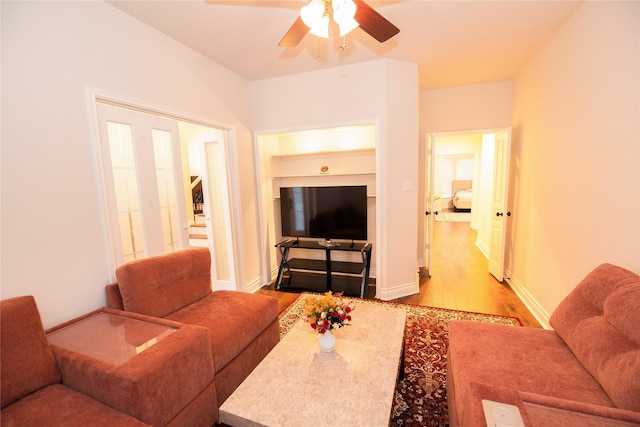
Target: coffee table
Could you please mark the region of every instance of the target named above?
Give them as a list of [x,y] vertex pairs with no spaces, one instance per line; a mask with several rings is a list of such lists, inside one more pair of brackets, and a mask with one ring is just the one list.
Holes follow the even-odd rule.
[[320,350],[316,333],[302,320],[297,323],[224,403],[220,408],[220,422],[233,426],[326,426],[349,425],[388,426],[403,352],[406,313],[404,309],[364,302],[356,303],[352,324],[334,332],[337,342],[333,352],[324,353]]

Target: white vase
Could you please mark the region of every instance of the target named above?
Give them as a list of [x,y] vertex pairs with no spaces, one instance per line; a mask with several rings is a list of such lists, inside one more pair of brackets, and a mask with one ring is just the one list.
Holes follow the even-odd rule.
[[320,347],[323,352],[332,352],[334,349],[336,343],[336,339],[334,335],[333,335],[329,329],[323,334],[318,334],[318,340]]

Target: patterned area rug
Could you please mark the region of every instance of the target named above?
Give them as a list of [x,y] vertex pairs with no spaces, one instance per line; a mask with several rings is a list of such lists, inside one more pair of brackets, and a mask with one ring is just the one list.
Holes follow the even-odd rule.
[[[405,379],[397,383],[391,423],[390,426],[417,426],[444,427],[448,426],[447,398],[446,393],[446,359],[448,344],[448,326],[450,321],[460,319],[520,326],[521,322],[517,318],[444,309],[347,297],[344,300],[354,300],[358,304],[384,304],[405,309],[407,313],[405,332]],[[305,292],[283,310],[279,318],[281,338],[283,337],[300,318],[305,299],[314,294]],[[357,307],[353,315],[357,315]]]

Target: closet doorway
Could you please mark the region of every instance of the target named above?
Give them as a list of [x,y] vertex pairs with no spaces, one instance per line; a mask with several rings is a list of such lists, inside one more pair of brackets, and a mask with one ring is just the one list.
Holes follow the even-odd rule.
[[165,113],[96,97],[95,102],[98,134],[97,160],[103,196],[111,267],[109,272],[113,276],[117,266],[137,259],[164,254],[193,246],[190,231],[196,222],[195,205],[191,189],[193,176],[202,184],[202,221],[206,227],[206,242],[197,246],[208,246],[212,255],[212,283],[214,289],[236,289],[236,271],[231,220],[231,206],[228,188],[227,131],[185,120]]

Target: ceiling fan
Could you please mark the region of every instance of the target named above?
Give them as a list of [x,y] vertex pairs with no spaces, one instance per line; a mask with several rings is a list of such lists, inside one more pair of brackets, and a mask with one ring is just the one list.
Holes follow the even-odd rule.
[[279,47],[296,47],[308,32],[327,39],[330,14],[340,27],[341,37],[358,26],[364,31],[378,41],[382,43],[399,33],[399,29],[362,0],[312,0],[302,8],[299,16],[279,43]]

